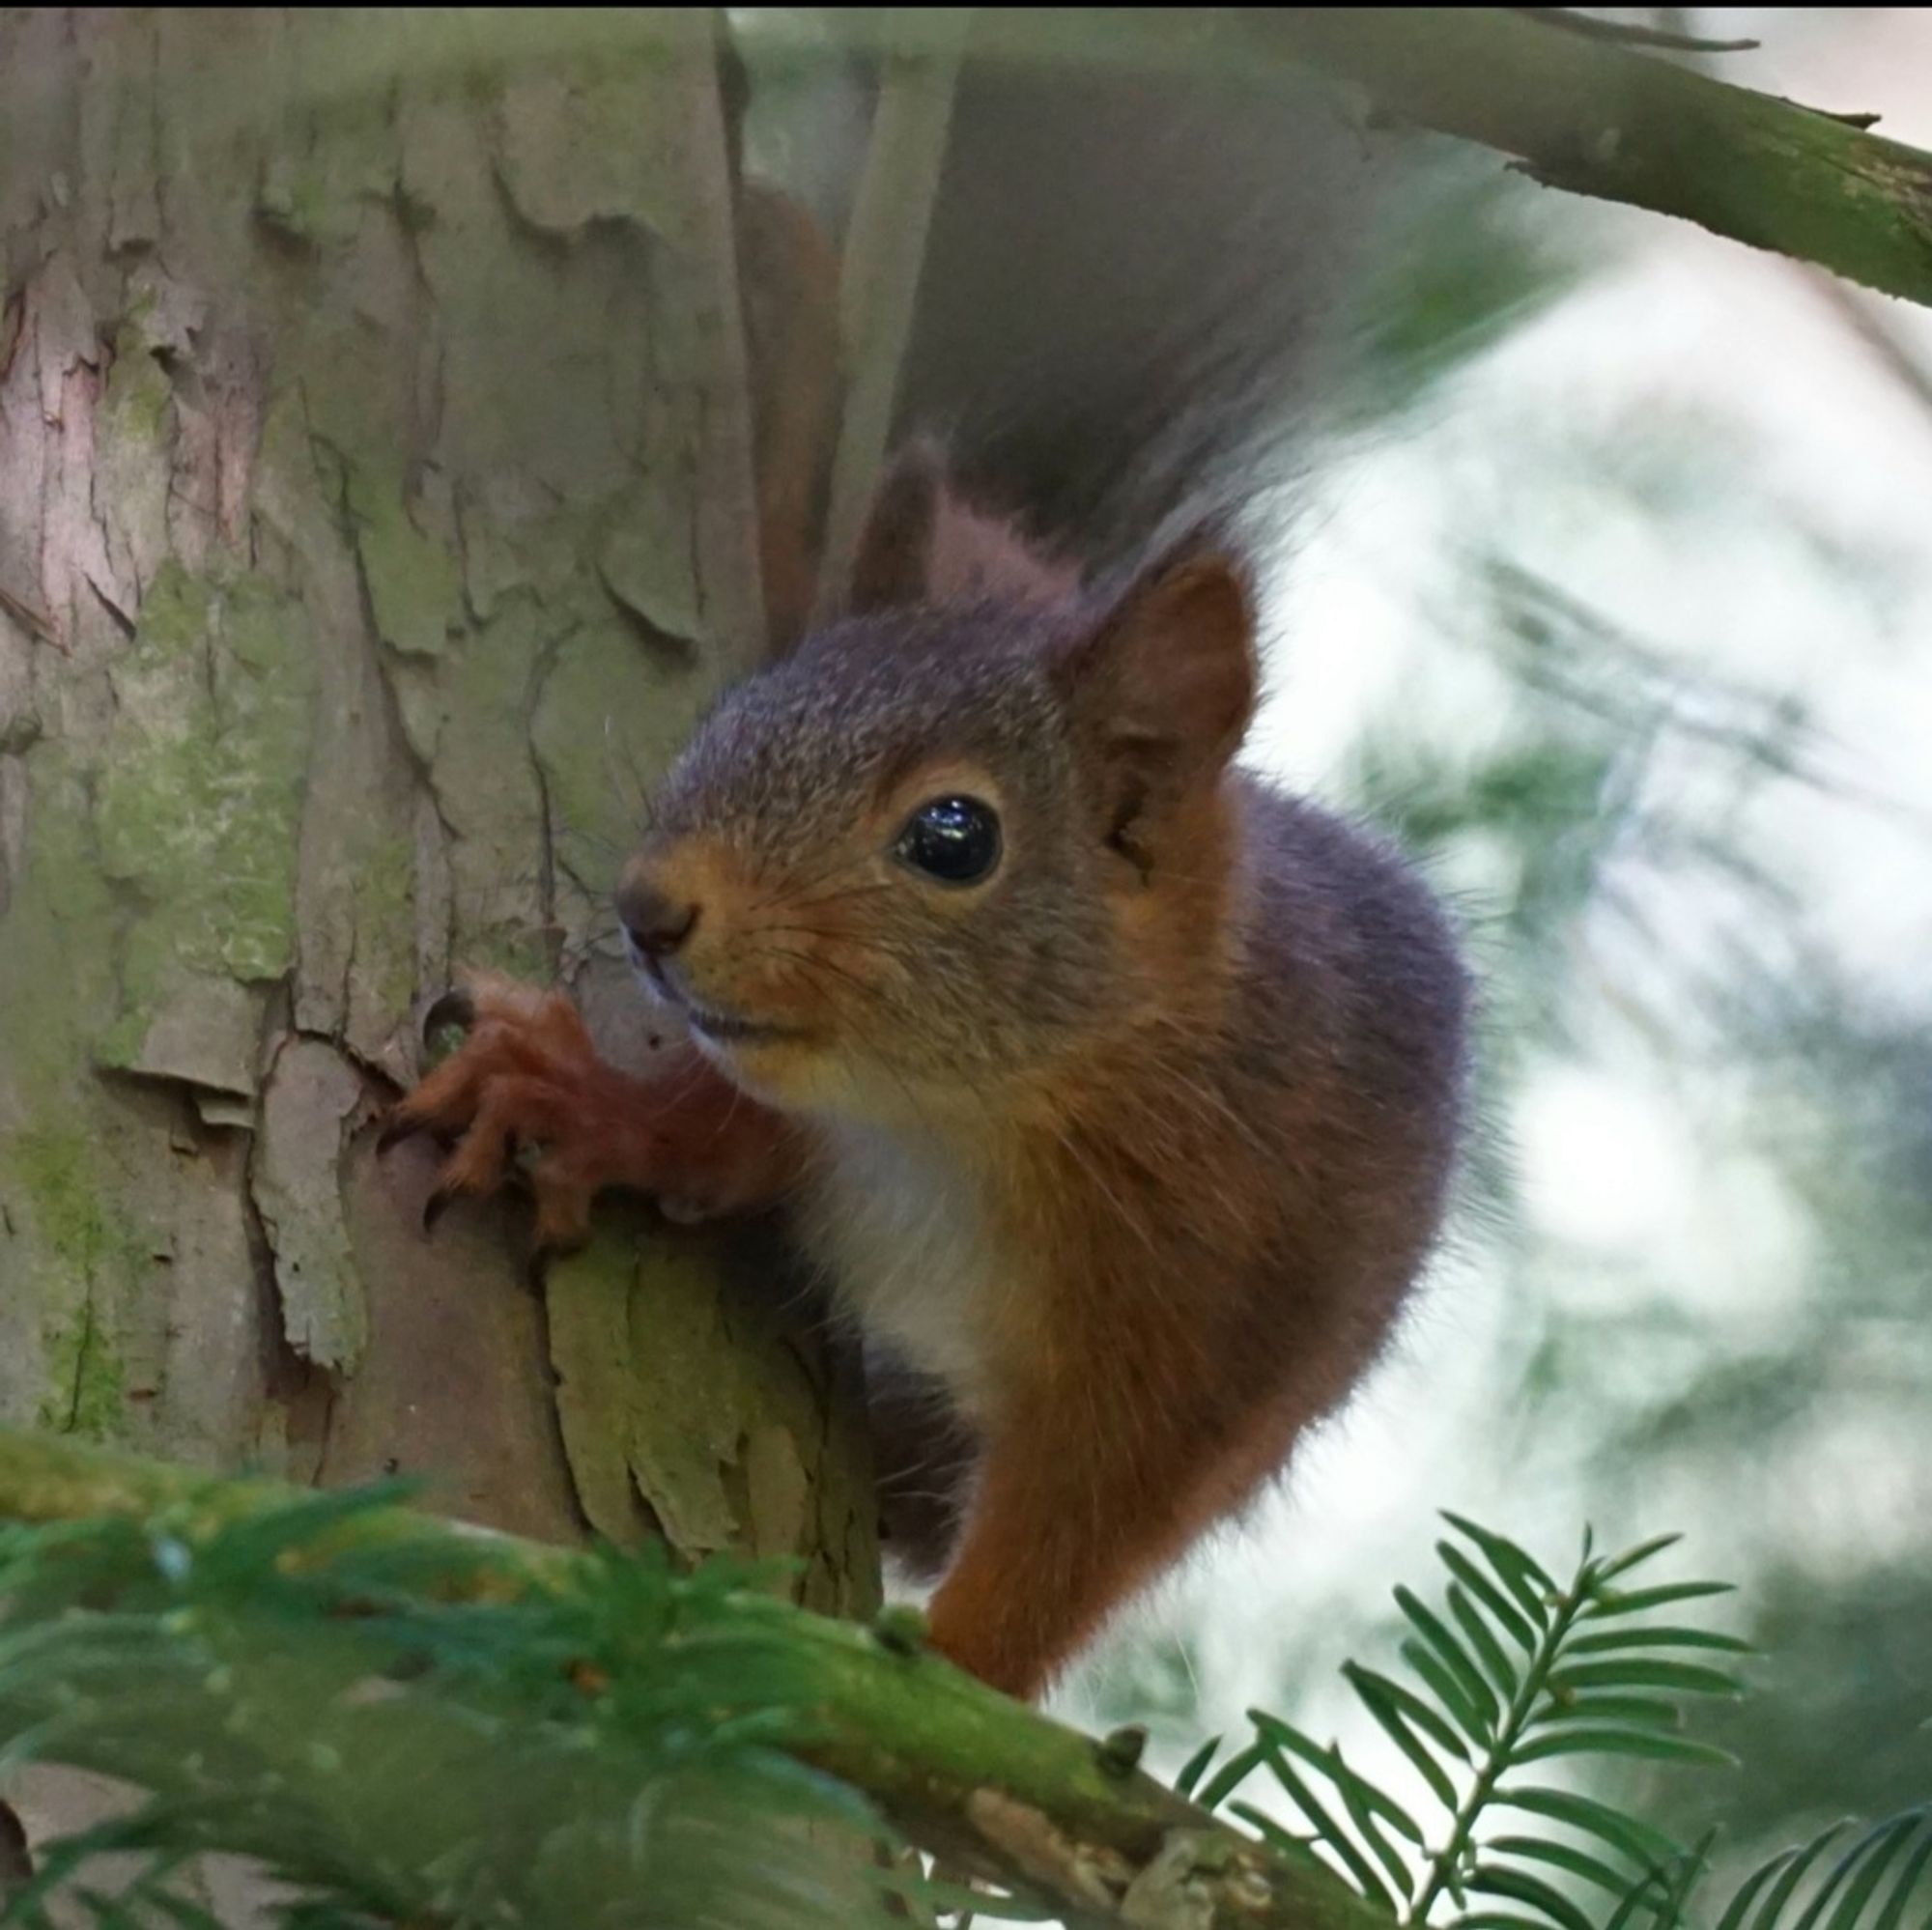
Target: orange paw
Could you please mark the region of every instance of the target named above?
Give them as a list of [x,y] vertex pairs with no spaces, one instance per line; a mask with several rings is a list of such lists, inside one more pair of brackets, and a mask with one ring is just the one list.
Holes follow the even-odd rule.
[[461,989],[437,1002],[425,1018],[426,1033],[453,1021],[469,1027],[466,1041],[393,1108],[380,1145],[384,1149],[408,1135],[428,1131],[454,1146],[423,1212],[427,1230],[456,1197],[488,1198],[511,1178],[520,1147],[539,1149],[525,1174],[537,1206],[536,1241],[540,1254],[571,1249],[586,1238],[592,1199],[607,1185],[627,1184],[650,1191],[658,1177],[659,1137],[652,1131],[653,1089],[601,1062],[575,1005],[562,993],[545,992],[492,976],[476,975]]
[[[430,1132],[454,1146],[423,1212],[426,1231],[454,1198],[492,1196],[513,1174],[526,1181],[536,1198],[536,1260],[581,1245],[587,1235],[592,1203],[605,1188],[621,1187],[654,1195],[668,1218],[689,1221],[740,1213],[770,1204],[797,1173],[795,1129],[735,1089],[694,1049],[672,1056],[658,1079],[640,1080],[602,1062],[571,999],[491,976],[477,975],[430,1008],[424,1031],[456,1021],[469,1028],[463,1045],[394,1107],[380,1143],[382,1149],[413,1133]],[[521,1168],[516,1155],[525,1147],[536,1149],[534,1160]]]

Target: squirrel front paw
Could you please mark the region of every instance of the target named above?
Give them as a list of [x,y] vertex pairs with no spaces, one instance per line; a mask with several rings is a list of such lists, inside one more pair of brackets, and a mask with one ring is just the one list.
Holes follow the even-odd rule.
[[426,1232],[456,1197],[488,1198],[511,1177],[520,1148],[537,1149],[524,1175],[536,1200],[536,1261],[580,1246],[587,1236],[591,1201],[609,1184],[650,1185],[653,1165],[647,1087],[602,1062],[570,998],[481,973],[434,1004],[424,1018],[425,1036],[453,1023],[468,1028],[464,1042],[393,1108],[378,1148],[383,1151],[406,1137],[426,1131],[454,1146],[423,1210]]
[[[770,1204],[797,1174],[797,1138],[791,1125],[732,1087],[694,1049],[669,1059],[661,1077],[646,1082],[600,1060],[577,1007],[566,997],[480,973],[432,1007],[424,1021],[427,1033],[453,1021],[469,1028],[464,1043],[393,1108],[378,1149],[425,1131],[454,1145],[424,1210],[426,1230],[457,1196],[488,1198],[518,1170],[536,1197],[534,1266],[584,1243],[593,1201],[607,1187],[625,1187],[656,1197],[667,1218],[687,1222],[741,1214]],[[534,1159],[519,1170],[516,1155],[523,1147],[536,1149]]]

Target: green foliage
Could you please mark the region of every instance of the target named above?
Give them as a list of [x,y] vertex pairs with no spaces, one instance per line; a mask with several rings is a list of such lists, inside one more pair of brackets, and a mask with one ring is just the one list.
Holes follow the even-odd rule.
[[202,1532],[184,1519],[110,1520],[0,1532],[0,1767],[49,1760],[118,1776],[148,1794],[134,1814],[57,1844],[0,1916],[7,1924],[46,1925],[48,1897],[100,1852],[133,1852],[140,1872],[126,1894],[92,1899],[100,1925],[203,1924],[176,1879],[185,1860],[207,1850],[253,1857],[293,1892],[278,1917],[293,1930],[410,1922],[585,1926],[601,1924],[850,1929],[883,1917],[878,1876],[862,1847],[879,1831],[865,1801],[803,1767],[774,1740],[796,1717],[807,1685],[779,1606],[747,1590],[745,1572],[721,1563],[687,1578],[657,1558],[595,1557],[582,1585],[506,1598],[483,1585],[490,1544],[478,1537],[474,1592],[444,1547],[355,1533],[388,1495],[360,1493],[279,1508]]
[[[1683,1733],[1685,1698],[1737,1697],[1744,1686],[1724,1661],[1752,1652],[1741,1638],[1677,1619],[1683,1605],[1727,1592],[1727,1585],[1694,1580],[1633,1586],[1633,1575],[1677,1539],[1663,1536],[1613,1556],[1594,1553],[1588,1534],[1576,1570],[1562,1585],[1514,1542],[1453,1514],[1437,1552],[1449,1578],[1440,1607],[1399,1586],[1394,1597],[1411,1633],[1400,1644],[1406,1681],[1350,1661],[1343,1672],[1367,1712],[1406,1761],[1428,1802],[1399,1799],[1328,1746],[1264,1711],[1250,1712],[1253,1738],[1220,1762],[1218,1738],[1189,1759],[1176,1785],[1209,1808],[1227,1808],[1291,1856],[1322,1859],[1404,1926],[1445,1920],[1463,1930],[1670,1930],[1691,1922],[1716,1832],[1690,1848],[1641,1817],[1559,1783],[1551,1770],[1579,1758],[1631,1757],[1652,1763],[1730,1765],[1727,1753]],[[1932,1804],[1884,1821],[1848,1839],[1842,1823],[1747,1877],[1718,1920],[1718,1930],[1897,1930],[1932,1919],[1907,1916],[1932,1852]],[[1238,1796],[1263,1772],[1301,1822],[1296,1830]]]
[[[209,1851],[250,1857],[282,1886],[283,1930],[376,1930],[380,1925],[663,1926],[663,1930],[829,1930],[1014,1908],[920,1874],[862,1794],[804,1766],[793,1752],[810,1729],[814,1675],[792,1611],[728,1562],[684,1576],[658,1556],[595,1555],[563,1586],[511,1586],[487,1536],[454,1556],[447,1539],[397,1535],[382,1491],[318,1497],[211,1520],[206,1510],[0,1531],[0,1772],[40,1760],[113,1774],[143,1794],[128,1814],[43,1848],[35,1874],[0,1905],[0,1924],[44,1930],[77,1906],[104,1930],[214,1930],[190,1869]],[[1295,1859],[1335,1869],[1395,1923],[1520,1930],[1922,1930],[1932,1808],[1857,1831],[1839,1824],[1748,1876],[1720,1916],[1700,1909],[1708,1852],[1563,1780],[1582,1757],[1693,1764],[1730,1760],[1682,1729],[1687,1700],[1737,1695],[1742,1640],[1682,1617],[1719,1584],[1636,1579],[1671,1538],[1605,1556],[1589,1546],[1562,1583],[1514,1542],[1452,1516],[1438,1602],[1399,1587],[1402,1672],[1347,1664],[1346,1679],[1413,1776],[1413,1788],[1384,1788],[1340,1750],[1262,1711],[1242,1747],[1200,1749],[1178,1785]],[[131,1859],[132,1879],[103,1886],[97,1859],[110,1852]],[[1249,1801],[1264,1774],[1278,1801]]]

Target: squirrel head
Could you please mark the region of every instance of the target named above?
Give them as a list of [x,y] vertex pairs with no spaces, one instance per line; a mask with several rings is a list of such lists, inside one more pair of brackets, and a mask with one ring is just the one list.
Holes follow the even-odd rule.
[[1110,1028],[1183,1005],[1213,973],[1236,849],[1227,771],[1250,717],[1256,686],[1253,610],[1242,571],[1224,544],[1203,533],[1169,548],[1123,584],[1096,594],[1031,553],[1012,529],[959,503],[931,449],[917,446],[883,482],[854,563],[851,610],[722,699],[662,784],[648,839],[627,867],[617,900],[636,964],[660,994],[684,1010],[697,1043],[738,1083],[780,1106],[877,1119],[1002,1105]]

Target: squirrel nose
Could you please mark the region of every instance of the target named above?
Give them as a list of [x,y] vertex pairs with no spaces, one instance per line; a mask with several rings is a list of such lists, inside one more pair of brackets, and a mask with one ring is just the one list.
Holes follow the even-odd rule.
[[645,875],[634,873],[624,880],[617,894],[617,910],[628,937],[639,952],[652,961],[672,954],[682,947],[697,923],[700,908],[697,903],[673,897]]

